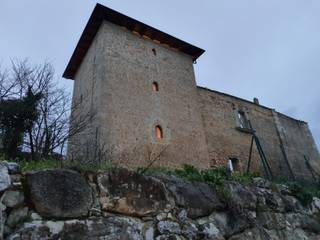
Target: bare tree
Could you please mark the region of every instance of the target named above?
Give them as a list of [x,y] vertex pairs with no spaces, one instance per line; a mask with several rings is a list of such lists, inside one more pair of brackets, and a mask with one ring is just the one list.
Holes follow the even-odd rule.
[[[39,106],[40,112],[40,116],[35,124],[32,134],[34,145],[34,151],[39,154],[39,153],[43,156],[47,156],[55,152],[59,151],[60,154],[63,154],[65,146],[69,138],[83,131],[92,120],[95,115],[91,112],[84,113],[83,111],[77,111],[74,109],[80,108],[80,104],[75,104],[71,109],[71,100],[70,95],[64,89],[58,88],[48,88]],[[72,112],[72,117],[70,120],[70,115]]]
[[156,148],[156,146],[147,146],[147,150],[148,162],[147,166],[143,168],[138,172],[142,174],[143,174],[149,170],[158,160],[159,162],[162,155],[163,155],[165,151],[169,146],[170,145],[156,145],[161,148]]
[[[45,157],[56,153],[63,154],[66,145],[69,138],[83,131],[92,120],[95,115],[91,112],[76,111],[81,107],[81,102],[77,103],[75,101],[72,107],[71,104],[71,98],[70,93],[66,91],[66,89],[62,87],[58,87],[59,85],[54,78],[54,71],[51,65],[44,64],[40,67],[35,68],[35,70],[32,84],[42,92],[42,98],[39,105],[39,110],[40,114],[32,129],[30,129],[29,136],[26,142],[26,146],[29,148],[31,153],[38,156]],[[23,64],[18,67],[24,69],[25,69]],[[72,118],[69,117],[72,113]]]
[[11,91],[16,85],[16,83],[14,82],[8,81],[8,74],[7,70],[3,69],[2,70],[0,65],[0,100],[1,100],[5,99],[9,97],[11,93]]
[[[37,107],[39,115],[35,122],[30,126],[24,139],[24,149],[30,151],[32,159],[36,156],[47,156],[58,152],[62,154],[68,140],[71,136],[75,135],[84,130],[87,125],[92,119],[94,115],[92,112],[85,113],[82,111],[75,111],[82,103],[75,103],[71,109],[71,99],[70,94],[66,89],[60,86],[54,76],[54,69],[52,65],[46,62],[38,65],[32,65],[26,60],[12,60],[10,71],[0,69],[0,100],[5,99],[21,99],[29,86],[34,93],[41,93],[42,97]],[[70,121],[71,112],[73,116]]]

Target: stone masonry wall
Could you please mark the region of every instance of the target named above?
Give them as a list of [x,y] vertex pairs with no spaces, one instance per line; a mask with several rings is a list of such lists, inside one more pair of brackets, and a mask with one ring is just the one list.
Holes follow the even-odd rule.
[[[99,142],[99,127],[101,123],[100,116],[101,94],[101,83],[100,78],[104,75],[104,71],[102,63],[106,60],[102,50],[105,46],[102,36],[99,30],[82,63],[76,74],[74,83],[72,105],[72,111],[70,119],[71,129],[78,129],[80,130],[72,131],[76,134],[72,134],[68,144],[68,155],[70,159],[77,161],[84,161],[85,164],[95,164],[96,159],[94,155],[97,150]],[[80,124],[86,127],[79,129]]]
[[[209,152],[211,162],[212,166],[226,166],[229,158],[233,157],[238,159],[242,171],[246,169],[249,156],[251,139],[252,136],[250,132],[242,131],[237,128],[237,111],[241,110],[245,112],[246,116],[250,121],[260,141],[265,154],[271,167],[274,176],[278,178],[291,178],[290,168],[292,170],[295,177],[311,179],[312,175],[306,167],[303,156],[304,154],[309,157],[312,164],[319,173],[317,166],[320,165],[319,153],[318,152],[309,129],[307,123],[290,118],[278,113],[271,109],[225,94],[199,87],[198,89],[203,120]],[[252,170],[263,172],[262,164],[254,143]],[[287,159],[287,161],[281,147],[282,143]],[[280,143],[280,136],[282,140]]]
[[296,121],[289,117],[282,114],[278,113],[279,123],[280,132],[281,132],[280,136],[282,140],[285,151],[287,153],[290,164],[293,172],[296,178],[309,179],[311,176],[310,170],[305,163],[306,159],[308,160],[311,166],[316,172],[320,173],[320,156],[316,145],[307,123],[300,121]]
[[245,186],[235,182],[226,182],[219,189],[202,183],[193,183],[171,176],[145,176],[123,169],[117,169],[101,172],[92,172],[80,173],[76,171],[64,169],[42,170],[21,174],[17,165],[12,163],[0,162],[0,239],[17,240],[96,240],[100,239],[111,240],[245,240],[316,240],[320,238],[320,199],[314,198],[312,204],[304,208],[285,185],[273,184],[260,178],[256,178],[251,186]]
[[[197,94],[192,58],[190,56],[144,38],[125,29],[108,22],[104,22],[101,27],[101,37],[104,42],[104,46],[101,50],[105,57],[105,62],[100,62],[104,69],[104,74],[101,79],[101,104],[99,110],[101,118],[101,126],[102,140],[106,145],[107,150],[114,163],[129,166],[145,166],[149,164],[160,154],[161,159],[155,162],[154,166],[179,167],[186,163],[192,164],[204,168],[208,167],[208,155],[200,113],[196,102]],[[156,139],[155,128],[158,124],[162,127],[163,139]],[[152,87],[153,82],[158,83],[159,91],[155,92]]]
[[[320,173],[320,157],[307,124],[282,115],[269,108],[228,95],[196,86],[192,59],[190,56],[153,41],[109,22],[103,22],[82,63],[76,74],[73,98],[74,111],[71,116],[71,128],[74,124],[74,119],[83,117],[87,114],[91,114],[95,117],[88,123],[83,132],[75,135],[70,139],[68,154],[71,159],[87,164],[103,165],[107,162],[129,167],[158,166],[177,168],[185,164],[193,165],[199,168],[208,168],[218,166],[226,166],[229,158],[238,158],[240,170],[246,169],[250,148],[251,134],[246,131],[240,131],[237,127],[237,111],[241,110],[246,114],[258,136],[267,159],[271,167],[273,175],[283,177],[312,178],[311,174],[305,163],[305,158],[310,160],[310,165]],[[254,145],[251,170],[263,172],[261,162],[255,145]],[[155,129],[157,125],[162,127],[163,139],[157,139]],[[153,91],[152,85],[156,81],[160,91]]]

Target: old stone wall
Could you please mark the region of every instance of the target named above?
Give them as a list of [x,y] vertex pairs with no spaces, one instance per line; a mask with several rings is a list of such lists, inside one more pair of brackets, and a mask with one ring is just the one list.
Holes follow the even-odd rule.
[[[312,174],[310,171],[314,171],[320,174],[320,156],[316,145],[313,137],[307,123],[300,121],[295,120],[291,118],[280,113],[277,113],[280,136],[286,153],[291,166],[293,172],[296,178],[303,178],[301,179],[311,178]],[[310,163],[311,169],[306,165],[306,160]]]
[[[278,113],[271,109],[229,95],[199,87],[198,89],[203,120],[210,158],[212,166],[226,166],[229,158],[237,158],[241,169],[245,170],[248,162],[252,135],[250,131],[246,131],[238,127],[238,111],[243,111],[250,122],[259,139],[274,176],[278,178],[288,178],[292,177],[292,172],[295,177],[311,178],[312,176],[306,167],[303,155],[307,155],[314,166],[320,166],[319,154],[317,150],[312,136],[308,127],[307,123],[293,119]],[[263,172],[261,161],[255,145],[254,146],[252,160],[252,170]]]
[[[239,127],[238,111],[242,111],[250,122],[258,137],[274,176],[283,177],[311,178],[312,174],[306,165],[305,158],[313,168],[320,173],[320,157],[307,124],[282,115],[269,108],[232,96],[196,86],[192,58],[188,55],[109,22],[103,22],[82,63],[76,74],[73,98],[73,111],[71,117],[71,128],[77,127],[77,119],[83,120],[87,114],[94,116],[86,125],[84,130],[71,138],[68,151],[70,159],[87,164],[103,165],[107,162],[129,167],[160,166],[175,168],[188,164],[203,168],[226,166],[229,158],[237,159],[240,170],[245,170],[248,162],[252,133]],[[263,168],[254,143],[251,170],[263,172]],[[157,137],[156,126],[160,126],[162,138]],[[156,91],[152,84],[158,85]]]
[[123,169],[117,169],[101,172],[80,172],[64,169],[52,169],[35,171],[22,174],[16,164],[0,162],[0,239],[17,240],[28,240],[41,239],[52,240],[56,239],[67,240],[96,240],[100,239],[115,240],[198,240],[263,240],[267,239],[280,240],[304,239],[315,240],[320,238],[320,199],[314,198],[310,205],[304,207],[285,185],[273,184],[261,178],[254,179],[254,183],[246,187],[236,182],[226,182],[218,188],[202,183],[193,183],[171,176],[145,176]]
[[103,51],[105,45],[103,40],[101,30],[99,30],[80,66],[75,76],[74,86],[73,90],[72,109],[70,120],[71,130],[70,128],[71,136],[68,145],[68,155],[71,160],[77,161],[81,161],[86,164],[96,163],[97,159],[95,155],[100,146],[99,135],[99,129],[101,122],[100,118],[101,98],[101,85],[102,87],[101,79],[104,74],[104,69],[102,63],[106,60]]
[[[144,38],[125,29],[108,22],[104,22],[101,27],[101,37],[104,43],[103,53],[106,61],[98,63],[104,68],[104,74],[101,78],[101,104],[99,110],[101,118],[101,129],[102,139],[105,143],[109,155],[113,162],[128,166],[145,166],[154,161],[154,166],[178,167],[186,163],[196,165],[203,168],[208,167],[208,156],[200,114],[196,101],[197,93],[192,60],[190,56]],[[155,129],[158,124],[161,128],[163,133],[163,139],[157,139]],[[158,91],[153,90],[154,81],[158,86]],[[159,160],[153,161],[159,156]]]

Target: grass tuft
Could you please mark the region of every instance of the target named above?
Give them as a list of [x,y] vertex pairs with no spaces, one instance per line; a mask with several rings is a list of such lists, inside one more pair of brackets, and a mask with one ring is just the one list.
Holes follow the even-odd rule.
[[252,173],[248,174],[244,173],[233,173],[231,176],[228,172],[226,168],[220,168],[201,170],[193,166],[189,165],[184,165],[184,167],[180,169],[173,170],[169,170],[165,168],[147,168],[149,169],[139,168],[138,171],[139,173],[143,172],[144,174],[149,175],[159,175],[163,174],[168,175],[173,175],[187,180],[193,182],[204,182],[208,184],[216,186],[217,185],[222,185],[225,180],[233,181],[242,182],[240,183],[247,184],[252,183],[254,177],[260,176],[256,173]]

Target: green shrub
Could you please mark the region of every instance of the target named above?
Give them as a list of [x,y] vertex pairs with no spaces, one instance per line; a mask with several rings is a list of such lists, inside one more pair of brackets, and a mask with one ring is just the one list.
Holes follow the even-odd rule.
[[320,186],[319,182],[318,184],[306,183],[301,181],[299,182],[289,182],[285,183],[289,188],[292,193],[302,204],[302,205],[306,206],[310,205],[313,199],[313,197],[317,197],[320,198]]
[[43,159],[39,160],[35,160],[29,161],[24,160],[20,161],[17,161],[19,164],[23,172],[34,170],[48,169],[55,168],[60,168],[61,166],[61,162],[56,160],[50,159]]
[[251,183],[253,178],[259,176],[257,173],[248,173],[250,174],[242,173],[233,173],[231,176],[228,172],[227,169],[222,167],[213,169],[200,170],[195,167],[191,165],[184,165],[182,169],[170,170],[166,168],[162,167],[148,168],[138,168],[136,172],[147,175],[159,175],[163,174],[168,175],[173,175],[187,180],[193,182],[204,182],[211,185],[222,185],[224,181],[228,180],[231,181],[235,181],[240,182],[244,184],[248,184]]
[[105,171],[110,170],[116,168],[116,166],[115,166],[110,163],[105,164],[100,166],[95,165],[91,165],[76,163],[66,163],[64,166],[64,168],[71,169],[80,172],[92,172]]
[[203,182],[205,181],[202,172],[193,166],[189,165],[183,165],[185,166],[181,169],[174,170],[173,174],[177,176],[188,180],[194,182]]
[[150,168],[140,167],[136,169],[137,173],[141,174],[154,176],[159,175],[172,175],[172,171],[169,170],[169,169],[162,167],[154,167]]
[[250,174],[242,173],[234,173],[232,174],[228,173],[227,169],[222,167],[213,169],[200,170],[190,165],[184,165],[183,169],[178,169],[171,172],[174,175],[185,179],[194,182],[204,182],[211,185],[222,185],[224,181],[228,180],[231,181],[235,181],[240,182],[244,184],[248,184],[251,183],[253,178],[259,176],[258,174],[254,173],[248,173]]
[[85,165],[83,164],[67,162],[63,161],[53,158],[46,158],[48,159],[28,160],[18,160],[17,158],[16,162],[20,165],[22,172],[25,172],[34,170],[51,169],[62,168],[75,170],[81,172],[96,172],[100,170],[109,170],[113,168],[114,168],[114,166],[110,164],[106,164],[102,166]]

